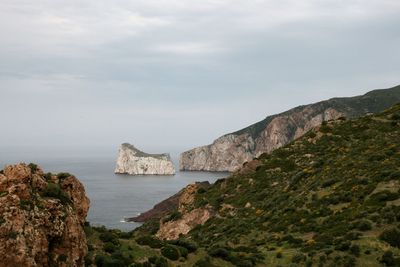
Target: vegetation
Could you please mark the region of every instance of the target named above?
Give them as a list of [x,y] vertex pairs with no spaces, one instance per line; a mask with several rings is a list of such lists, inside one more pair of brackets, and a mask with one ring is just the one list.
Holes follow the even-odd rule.
[[[322,130],[313,130],[301,138],[269,154],[262,155],[257,159],[258,167],[245,173],[238,172],[225,179],[219,180],[209,188],[196,194],[192,209],[211,205],[217,214],[205,223],[194,228],[186,237],[175,241],[161,241],[154,236],[159,226],[156,222],[149,222],[131,233],[132,237],[124,238],[121,232],[111,231],[113,238],[118,240],[119,245],[105,251],[104,243],[113,241],[99,237],[109,229],[93,228],[88,236],[90,245],[94,248],[89,254],[93,262],[117,262],[122,266],[156,266],[154,259],[159,259],[170,266],[380,266],[400,266],[400,148],[400,104],[380,114],[356,119],[332,121],[321,126]],[[173,219],[179,218],[180,214],[171,214],[166,218]]]
[[61,188],[60,185],[55,183],[50,182],[48,183],[47,183],[46,187],[42,195],[43,197],[56,198],[60,200],[63,205],[70,204],[71,202],[71,200],[69,198]]

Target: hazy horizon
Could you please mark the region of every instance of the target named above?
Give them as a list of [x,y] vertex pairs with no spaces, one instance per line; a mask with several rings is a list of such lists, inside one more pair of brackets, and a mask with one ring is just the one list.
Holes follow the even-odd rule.
[[196,146],[208,144],[221,135],[241,129],[268,116],[297,106],[336,97],[360,95],[374,89],[388,88],[399,84],[400,63],[400,16],[400,2],[371,0],[367,1],[262,1],[243,2],[234,0],[180,1],[172,0],[118,1],[24,1],[3,0],[0,4],[0,108],[1,129],[0,149],[39,151],[53,150],[77,152],[79,148],[116,154],[119,145],[127,141],[147,152],[165,152],[178,153]]

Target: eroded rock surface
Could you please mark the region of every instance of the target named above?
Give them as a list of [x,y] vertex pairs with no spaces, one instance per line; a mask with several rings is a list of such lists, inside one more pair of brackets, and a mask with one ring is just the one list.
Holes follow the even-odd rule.
[[68,174],[52,175],[43,173],[42,169],[33,164],[27,165],[23,163],[19,164],[6,166],[0,175],[0,267],[58,266],[84,266],[84,258],[87,252],[86,238],[83,227],[89,207],[89,200],[86,196],[83,185],[73,176]]
[[156,235],[158,238],[166,240],[173,240],[178,239],[180,235],[185,235],[196,226],[200,224],[204,224],[212,215],[212,210],[205,208],[197,208],[199,209],[194,209],[189,212],[183,214],[182,218],[177,220],[172,221],[168,221],[164,223],[161,222],[160,227]]
[[205,189],[211,186],[209,182],[195,182],[197,183],[190,184],[180,191],[174,195],[166,199],[155,205],[152,209],[141,214],[135,217],[129,218],[128,217],[127,221],[141,222],[145,222],[154,219],[159,219],[171,212],[177,210],[180,212],[184,212],[186,208],[192,204],[194,200],[194,195],[200,188]]
[[149,154],[141,151],[136,148],[132,145],[127,143],[123,143],[120,148],[117,161],[115,171],[117,173],[135,175],[175,175],[175,169],[170,157],[169,154]]
[[234,133],[225,135],[215,140],[212,144],[195,148],[181,154],[180,159],[180,170],[186,170],[217,171],[227,171],[232,172],[238,170],[243,164],[264,153],[269,153],[274,150],[287,144],[303,135],[311,129],[319,125],[324,121],[334,120],[340,117],[356,117],[371,113],[380,112],[399,102],[400,102],[400,86],[389,89],[372,91],[364,95],[350,98],[335,98],[317,103],[304,106],[300,106],[280,114],[270,116],[263,120],[255,124]]

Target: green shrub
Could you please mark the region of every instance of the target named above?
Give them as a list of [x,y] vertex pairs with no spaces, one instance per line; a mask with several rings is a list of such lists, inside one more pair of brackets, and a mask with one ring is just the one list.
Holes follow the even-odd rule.
[[181,256],[185,258],[187,258],[188,254],[189,254],[188,249],[184,248],[186,247],[177,246],[178,249]]
[[379,238],[384,241],[388,243],[392,246],[395,247],[400,248],[400,230],[397,228],[393,228],[395,227],[384,230],[380,235]]
[[72,176],[72,175],[68,173],[62,172],[63,173],[58,173],[57,176],[58,179],[61,180],[65,179],[71,176]]
[[336,183],[339,182],[339,179],[335,178],[331,178],[327,180],[322,183],[321,187],[324,188],[331,186]]
[[71,201],[70,199],[61,188],[59,184],[54,184],[56,183],[49,182],[43,192],[43,197],[56,198],[60,200],[62,204],[66,205],[71,203]]
[[100,240],[106,243],[109,242],[114,244],[115,245],[119,245],[119,241],[116,235],[110,231],[108,231],[101,233],[99,236]]
[[97,267],[103,267],[106,260],[106,256],[104,255],[99,254],[95,256],[95,263]]
[[393,252],[391,251],[385,251],[380,260],[381,263],[385,264],[385,266],[397,266],[395,257],[393,256]]
[[372,229],[372,222],[368,220],[360,220],[355,223],[355,226],[358,230],[363,231],[367,231]]
[[356,244],[354,244],[350,246],[350,250],[351,254],[352,254],[357,257],[360,255],[360,247]]
[[164,243],[164,242],[158,239],[151,236],[142,236],[138,238],[137,237],[136,242],[140,245],[146,245],[152,248],[159,248],[163,247]]
[[197,243],[191,240],[183,239],[179,239],[175,240],[169,241],[169,243],[175,245],[183,247],[187,249],[189,253],[191,253],[195,252],[198,248],[198,247]]
[[148,262],[156,266],[157,267],[168,267],[168,262],[164,257],[160,256],[153,256],[148,259]]
[[174,221],[178,220],[182,218],[182,214],[178,211],[176,210],[174,211],[162,219],[163,223],[165,223],[169,221]]
[[225,248],[214,246],[208,251],[208,255],[210,255],[212,257],[216,257],[224,259],[229,259],[227,258],[231,255],[230,251]]
[[174,261],[178,260],[180,256],[179,251],[175,246],[169,245],[167,245],[161,248],[161,254],[165,257],[169,259]]
[[58,258],[59,261],[62,262],[66,262],[68,257],[64,254],[61,254]]
[[211,261],[210,257],[207,256],[197,261],[194,265],[194,267],[218,267],[214,265],[211,262]]
[[299,263],[305,261],[306,257],[303,253],[297,252],[299,253],[294,254],[291,260],[294,263]]
[[38,165],[31,163],[29,164],[28,165],[28,166],[31,170],[32,173],[36,173],[36,172],[38,169]]
[[47,182],[51,181],[52,177],[52,173],[48,172],[50,173],[46,173],[44,177],[45,178]]
[[103,246],[104,250],[105,251],[109,253],[111,253],[115,252],[116,248],[117,249],[116,245],[110,242],[106,242]]

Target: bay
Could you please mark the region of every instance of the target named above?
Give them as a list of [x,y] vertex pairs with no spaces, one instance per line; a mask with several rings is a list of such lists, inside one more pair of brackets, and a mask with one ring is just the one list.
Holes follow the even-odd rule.
[[[17,148],[1,148],[0,159],[0,168],[2,168],[7,164],[14,164],[20,162],[33,163],[37,164],[43,168],[45,172],[50,172],[54,173],[63,172],[68,172],[76,176],[83,184],[91,203],[87,220],[93,225],[99,226],[103,225],[109,228],[119,229],[128,231],[137,227],[141,224],[132,222],[124,222],[124,218],[135,216],[150,209],[156,204],[174,194],[187,185],[197,181],[205,181],[214,182],[220,178],[226,177],[229,173],[211,172],[181,172],[177,171],[176,175],[170,176],[161,176],[151,175],[141,176],[119,175],[114,173],[116,153],[110,152],[95,152],[89,153],[88,150],[80,151],[75,150],[57,151],[40,149],[36,150]],[[170,155],[177,166],[178,152]]]

